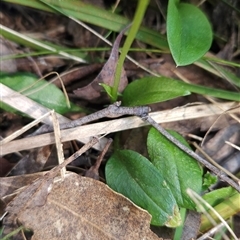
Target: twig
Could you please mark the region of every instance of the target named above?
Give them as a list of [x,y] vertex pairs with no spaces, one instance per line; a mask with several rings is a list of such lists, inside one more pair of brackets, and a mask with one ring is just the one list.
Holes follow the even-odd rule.
[[191,142],[191,143],[204,157],[216,167],[230,177],[236,182],[240,184],[240,179],[236,177],[236,176],[226,169],[220,165],[215,161],[195,142]]
[[[60,129],[63,130],[61,129],[73,128],[94,121],[104,118],[116,118],[125,115],[131,115],[140,116],[148,114],[150,110],[150,108],[146,106],[140,107],[120,107],[121,102],[117,102],[113,104],[104,109],[86,116],[76,120],[66,123],[60,124]],[[51,132],[53,131],[53,127],[49,125],[44,125],[37,131],[32,135],[47,133],[47,132]]]
[[99,180],[99,175],[98,171],[100,166],[103,159],[103,158],[107,152],[112,142],[112,141],[111,137],[107,142],[103,150],[99,156],[98,157],[95,163],[90,169],[86,171],[85,176],[88,177],[98,180]]
[[[60,125],[61,129],[64,128],[69,128],[79,126],[88,122],[100,119],[106,117],[118,117],[124,115],[134,115],[139,117],[146,122],[151,125],[158,130],[158,131],[179,148],[209,169],[210,170],[221,179],[227,182],[231,186],[240,192],[240,186],[234,181],[227,176],[226,176],[224,172],[220,170],[209,162],[185,146],[181,143],[175,138],[171,135],[162,127],[148,115],[149,111],[150,111],[149,107],[144,106],[140,107],[120,107],[121,102],[117,102],[113,104],[106,108],[95,113],[89,115],[80,119],[78,119],[69,123],[64,124]],[[49,127],[45,130],[49,131]]]
[[[89,137],[101,134],[106,134],[130,129],[137,128],[144,126],[148,124],[139,118],[135,116],[131,116],[102,122],[94,123],[87,125],[81,126],[74,128],[63,130],[61,132],[62,142],[71,141],[77,139],[81,139],[81,141],[86,142]],[[149,114],[157,123],[165,123],[197,118],[202,117],[215,116],[221,114],[223,111],[216,106],[212,104],[205,104],[201,105],[186,107],[181,107],[171,110],[167,110],[163,111],[153,112]],[[0,154],[5,155],[9,153],[45,146],[51,144],[55,143],[53,132],[40,135],[21,139],[10,142],[5,144],[2,148],[0,140]],[[231,108],[234,103],[232,101],[227,103],[223,103],[222,106],[224,110]],[[107,141],[102,141],[107,138],[102,138],[98,144],[98,149],[102,150],[105,145]],[[239,111],[236,109],[231,111]]]
[[[60,124],[60,129],[72,128],[83,125],[83,124],[97,120],[106,117],[110,118],[114,118],[125,115],[134,115],[140,117],[141,119],[154,127],[169,140],[190,156],[205,166],[209,169],[221,179],[225,181],[235,189],[240,192],[240,186],[221,171],[206,160],[198,155],[194,152],[182,144],[176,139],[171,135],[162,127],[148,115],[150,108],[146,106],[136,107],[120,107],[121,102],[117,102],[114,104],[110,105],[106,108],[97,112],[76,120],[66,123]],[[52,131],[52,126],[44,126],[40,133]]]

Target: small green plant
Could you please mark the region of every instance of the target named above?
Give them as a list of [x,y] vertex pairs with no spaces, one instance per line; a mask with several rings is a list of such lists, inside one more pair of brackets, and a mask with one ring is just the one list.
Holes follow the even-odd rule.
[[[179,207],[190,209],[195,209],[195,205],[187,194],[185,189],[190,188],[199,194],[202,189],[202,170],[198,163],[159,133],[156,129],[151,128],[148,134],[147,145],[150,161],[136,152],[129,150],[117,150],[109,159],[106,166],[106,179],[109,186],[128,197],[134,202],[148,211],[152,216],[152,225],[165,225],[171,227],[176,227],[181,224],[181,220],[179,211]],[[175,132],[171,131],[172,135],[184,144],[189,147],[186,141],[180,135]]]
[[[128,197],[138,205],[148,210],[152,216],[152,225],[164,225],[170,227],[178,227],[182,221],[179,208],[198,209],[186,193],[186,189],[190,188],[198,193],[205,191],[215,180],[208,176],[203,183],[202,169],[195,160],[184,153],[152,128],[148,133],[147,143],[149,159],[134,151],[116,149],[106,165],[106,178],[109,186]],[[148,45],[171,53],[177,66],[182,66],[194,63],[204,69],[220,77],[224,77],[237,86],[240,87],[240,78],[216,64],[221,59],[210,59],[202,56],[210,49],[213,34],[210,23],[200,9],[190,4],[182,3],[178,0],[169,0],[167,14],[167,38],[156,31],[140,26],[150,0],[139,0],[132,24],[127,18],[103,9],[98,8],[80,1],[22,0],[17,3],[27,6],[46,11],[59,13],[114,31],[118,32],[131,23],[131,27],[128,32],[126,40],[122,49],[116,70],[115,79],[113,86],[103,85],[112,102],[116,101],[119,97],[118,90],[121,72],[124,61],[134,39],[138,39]],[[128,106],[146,105],[196,93],[229,100],[240,101],[239,93],[210,88],[181,82],[174,79],[160,77],[146,77],[130,83],[125,89],[121,98],[123,105]],[[59,46],[53,46],[49,43],[42,44],[3,28],[1,33],[7,38],[41,51],[46,50],[83,62],[88,60],[84,54],[79,55],[74,52],[70,55],[66,55]],[[207,194],[203,197],[214,206],[224,205],[225,198],[235,201],[239,201],[239,193],[233,193],[231,187],[211,194]],[[59,101],[54,98],[54,102],[63,106],[54,106],[47,103],[46,106],[62,113],[68,111],[62,92]],[[18,91],[30,83],[16,75],[17,81],[23,81],[24,86],[14,88],[15,84],[9,85],[4,74],[1,78],[1,82]],[[184,139],[176,133],[171,132],[177,139],[187,145]],[[205,218],[203,231],[210,225]],[[41,99],[35,96],[34,100],[43,103]],[[36,82],[35,78],[29,82]],[[11,3],[11,0],[4,0]],[[52,102],[51,98],[47,102]],[[234,213],[240,208],[236,208]]]

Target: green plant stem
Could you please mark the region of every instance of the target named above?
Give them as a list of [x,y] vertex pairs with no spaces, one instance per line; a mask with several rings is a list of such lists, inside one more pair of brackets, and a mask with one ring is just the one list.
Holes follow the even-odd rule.
[[117,66],[115,74],[114,84],[112,90],[112,102],[115,102],[117,99],[118,88],[120,81],[121,73],[123,66],[124,61],[129,50],[134,40],[140,26],[146,10],[149,3],[149,0],[139,0],[138,2],[137,9],[135,13],[132,25],[126,40],[124,44],[123,49],[120,56]]
[[186,89],[193,93],[201,94],[203,95],[207,95],[218,98],[223,99],[229,100],[236,101],[240,102],[240,93],[236,92],[226,91],[227,90],[216,89],[208,87],[182,82],[181,84],[186,86]]
[[173,240],[176,240],[181,239],[182,234],[183,232],[184,224],[187,212],[187,209],[185,208],[180,208],[180,212],[182,223],[179,227],[177,227],[175,231]]
[[20,227],[11,232],[2,238],[0,239],[3,240],[8,240],[19,232],[25,229],[24,226],[20,226]]
[[[234,215],[240,211],[240,194],[238,193],[236,193],[228,199],[214,207],[214,208],[225,220],[229,218]],[[201,221],[201,225],[200,232],[204,232],[211,228],[212,226],[211,222],[208,219],[205,215],[202,215]],[[220,221],[216,215],[210,210],[208,212],[211,216],[217,223],[220,222]]]

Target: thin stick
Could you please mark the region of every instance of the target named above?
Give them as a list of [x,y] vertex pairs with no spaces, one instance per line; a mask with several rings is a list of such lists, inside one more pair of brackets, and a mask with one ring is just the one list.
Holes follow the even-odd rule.
[[65,167],[74,160],[80,156],[88,150],[93,146],[100,140],[94,136],[91,140],[76,152],[68,158],[62,163],[58,165],[51,170],[47,173],[45,174],[48,175],[50,177],[55,177],[60,170],[64,167]]
[[90,167],[90,169],[86,171],[85,176],[88,177],[98,180],[99,180],[99,172],[98,174],[99,168],[100,166],[102,161],[110,146],[113,140],[110,138],[106,144],[103,150],[98,157],[94,165]]
[[[114,118],[119,117],[125,115],[132,115],[139,116],[146,115],[150,110],[150,108],[146,106],[138,107],[120,107],[121,102],[117,102],[113,104],[104,109],[94,113],[81,118],[67,123],[60,124],[60,129],[63,130],[61,129],[73,128],[94,121],[107,117],[108,118]],[[39,134],[45,133],[53,131],[53,127],[49,125],[44,125],[37,131],[36,131],[34,135]]]
[[229,171],[220,165],[213,159],[199,146],[198,145],[196,142],[191,142],[191,143],[205,158],[220,170],[230,177],[235,180],[235,182],[239,183],[240,185],[240,179],[238,178],[233,174]]

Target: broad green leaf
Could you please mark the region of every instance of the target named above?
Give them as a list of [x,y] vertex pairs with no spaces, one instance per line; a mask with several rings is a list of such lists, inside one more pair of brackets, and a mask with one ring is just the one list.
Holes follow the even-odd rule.
[[48,81],[42,80],[38,81],[38,79],[35,75],[27,73],[18,73],[13,75],[4,73],[0,73],[0,83],[1,83],[16,91],[20,92],[24,95],[37,102],[50,109],[54,109],[57,112],[61,114],[72,111],[84,111],[81,108],[73,104],[72,103],[70,109],[67,105],[66,97],[64,95],[62,91],[53,84],[46,82]]
[[107,183],[111,188],[124,195],[134,202],[136,204],[149,212],[152,216],[151,224],[156,225],[165,225],[171,227],[175,227],[180,225],[181,221],[178,207],[174,198],[168,185],[159,172],[152,164],[150,161],[138,153],[130,150],[118,150],[111,156],[106,165],[106,177]]
[[169,0],[168,6],[167,19],[167,37],[170,49],[177,66],[182,66],[190,64],[194,62],[203,56],[209,49],[211,45],[212,41],[212,32],[210,24],[208,20],[202,11],[196,7],[192,5],[184,3],[179,3],[174,0]]
[[147,77],[135,81],[129,84],[125,89],[123,93],[123,97],[122,101],[124,106],[134,106],[145,105],[159,102],[164,101],[175,98],[181,96],[189,95],[190,93],[186,87],[179,81],[174,80],[166,77]]
[[212,207],[214,207],[222,202],[226,199],[230,198],[233,195],[237,193],[237,191],[231,187],[225,187],[223,188],[217,189],[205,194],[203,197],[203,199],[209,203]]
[[165,77],[147,77],[135,81],[129,84],[125,89],[123,93],[123,97],[122,101],[124,106],[136,106],[149,104],[164,101],[175,98],[181,96],[189,95],[191,92],[194,93],[211,96],[223,99],[231,100],[236,101],[240,101],[240,94],[237,92],[228,91],[220,89],[216,89],[199,85],[191,84],[181,81]]
[[[198,193],[200,193],[202,186],[202,170],[197,161],[188,155],[181,150],[162,135],[154,128],[151,128],[148,135],[147,142],[148,151],[152,164],[158,169],[162,176],[166,181],[172,192],[177,202],[178,206],[183,207],[189,209],[195,209],[195,204],[191,199],[185,191],[189,188]],[[169,132],[183,144],[189,147],[185,139],[175,132]]]

